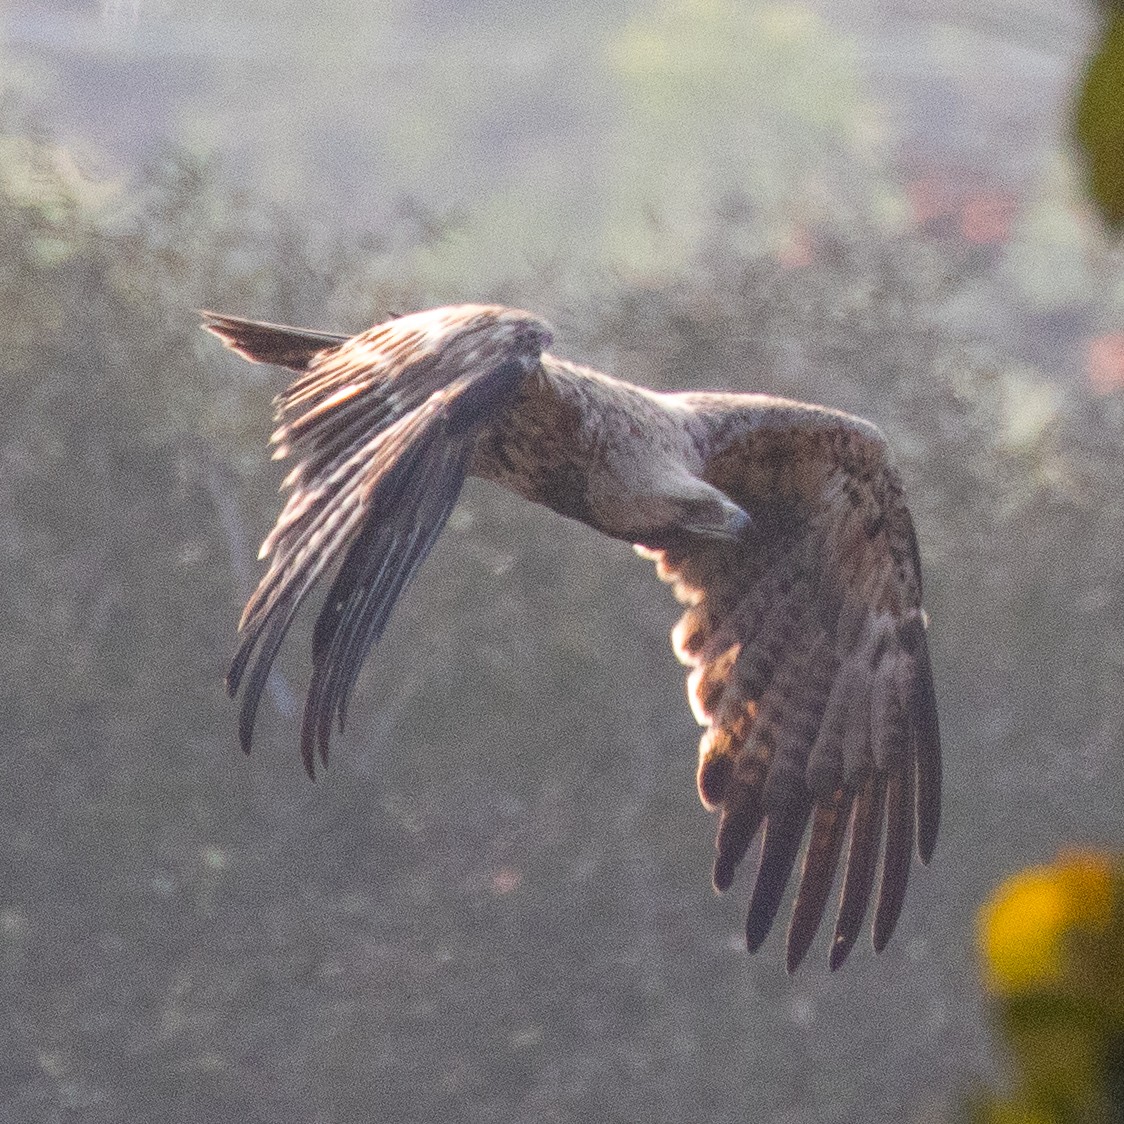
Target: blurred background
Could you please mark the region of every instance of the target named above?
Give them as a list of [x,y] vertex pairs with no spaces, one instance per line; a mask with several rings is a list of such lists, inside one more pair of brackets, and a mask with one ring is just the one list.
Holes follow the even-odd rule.
[[[1111,236],[1116,141],[1096,149],[1121,71],[1107,52],[1120,12],[1064,0],[598,0],[179,3],[175,0],[9,0],[0,10],[0,729],[0,1121],[110,1122],[929,1121],[953,1119],[969,1091],[1009,1073],[979,970],[976,911],[999,881],[1070,846],[1119,848],[1124,827],[1124,254]],[[666,636],[677,614],[669,594],[628,548],[474,482],[365,672],[330,770],[310,786],[295,753],[311,616],[294,628],[250,759],[240,756],[222,680],[282,472],[264,449],[281,372],[241,363],[196,329],[197,307],[352,331],[391,311],[482,298],[531,307],[555,323],[557,352],[652,386],[772,391],[860,412],[882,426],[897,453],[921,539],[946,755],[945,819],[932,870],[916,873],[894,941],[877,960],[864,942],[839,974],[827,972],[825,935],[794,978],[784,974],[781,929],[753,959],[744,951],[745,880],[719,900],[708,884],[714,827],[694,793],[696,731]]]

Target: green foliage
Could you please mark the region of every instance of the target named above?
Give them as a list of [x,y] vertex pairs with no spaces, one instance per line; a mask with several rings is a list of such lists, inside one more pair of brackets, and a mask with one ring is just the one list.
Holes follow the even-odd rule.
[[1124,1118],[1124,867],[1105,853],[1069,853],[1061,855],[1053,865],[1027,869],[1005,881],[981,911],[980,932],[985,974],[995,1026],[1014,1063],[1016,1078],[1010,1095],[978,1094],[967,1113],[978,1124],[1104,1124]]
[[1087,64],[1076,105],[1075,134],[1085,159],[1088,191],[1106,224],[1117,231],[1124,227],[1124,10],[1112,5],[1106,12],[1104,27],[1098,44]]
[[829,201],[849,219],[877,215],[891,196],[856,197],[852,187],[857,178],[869,186],[872,176],[855,176],[855,168],[873,169],[884,159],[882,123],[860,80],[853,42],[804,5],[745,4],[727,0],[667,0],[633,19],[610,46],[610,62],[622,98],[621,119],[608,172],[611,194],[606,232],[612,260],[634,277],[673,276],[685,268],[700,246],[713,213],[732,202],[744,207],[743,223],[731,231],[741,252],[758,252],[784,238],[784,223],[819,220]]
[[[466,291],[495,294],[514,282],[521,293],[549,292],[574,281],[581,294],[606,278],[673,279],[697,258],[716,210],[739,216],[723,229],[731,250],[741,254],[786,245],[831,208],[838,218],[886,229],[902,218],[900,192],[880,172],[888,162],[887,127],[863,81],[856,43],[800,4],[665,1],[616,11],[588,4],[521,8],[517,16],[493,3],[474,4],[447,20],[427,17],[419,7],[394,3],[356,9],[350,19],[318,20],[307,45],[276,35],[282,62],[309,53],[312,66],[262,65],[255,57],[211,60],[213,96],[183,110],[184,132],[198,151],[244,153],[231,139],[251,131],[261,193],[293,210],[315,198],[339,210],[338,227],[350,225],[353,198],[366,225],[391,227],[405,199],[431,222],[431,237],[399,248],[382,281],[405,271],[431,299],[452,299]],[[258,115],[239,112],[249,72],[276,95]]]

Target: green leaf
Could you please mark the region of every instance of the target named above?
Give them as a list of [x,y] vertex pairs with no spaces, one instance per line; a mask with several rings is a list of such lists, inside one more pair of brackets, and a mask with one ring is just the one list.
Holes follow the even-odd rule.
[[1088,190],[1107,225],[1116,230],[1124,229],[1124,12],[1116,8],[1108,17],[1100,44],[1089,61],[1076,106],[1075,128],[1076,138],[1085,158]]

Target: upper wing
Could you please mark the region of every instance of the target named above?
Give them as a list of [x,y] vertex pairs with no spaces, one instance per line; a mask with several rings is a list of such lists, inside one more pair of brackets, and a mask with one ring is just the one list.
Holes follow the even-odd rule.
[[705,805],[720,812],[713,877],[716,889],[725,890],[759,829],[763,827],[761,853],[747,918],[747,946],[755,951],[771,927],[807,827],[812,824],[786,947],[789,971],[799,963],[818,928],[849,826],[850,840],[830,962],[833,970],[844,961],[857,935],[874,882],[883,830],[886,838],[872,940],[877,951],[887,943],[901,910],[914,842],[924,863],[935,846],[940,806],[940,748],[916,538],[897,475],[886,463],[883,441],[871,425],[826,411],[779,402],[772,416],[768,405],[711,460],[707,477],[750,513],[755,527],[740,544],[696,539],[649,552],[688,609],[672,634],[677,656],[692,668],[688,689],[696,716],[704,726],[697,783]]
[[276,401],[275,459],[292,455],[297,463],[282,484],[290,493],[276,524],[261,548],[270,566],[245,608],[239,627],[244,637],[228,674],[228,690],[234,696],[249,668],[240,715],[240,741],[248,752],[259,701],[273,661],[300,604],[325,571],[342,559],[314,629],[312,675],[302,722],[301,752],[310,775],[316,746],[325,762],[333,716],[343,723],[349,690],[366,655],[384,630],[395,601],[433,545],[461,491],[478,434],[506,404],[526,374],[537,366],[550,332],[528,313],[485,306],[457,306],[397,318],[350,339],[208,314],[203,324],[249,359],[286,364],[304,372]]

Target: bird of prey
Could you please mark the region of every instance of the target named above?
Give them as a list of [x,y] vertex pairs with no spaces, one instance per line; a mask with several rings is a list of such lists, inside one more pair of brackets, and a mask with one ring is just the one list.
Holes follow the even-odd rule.
[[498,306],[458,305],[398,316],[351,337],[204,312],[202,325],[245,359],[290,368],[297,377],[276,400],[275,458],[293,457],[284,507],[260,552],[269,567],[245,608],[227,686],[232,697],[242,688],[239,740],[248,753],[260,698],[273,661],[299,606],[324,573],[336,566],[312,639],[312,667],[300,737],[305,768],[313,775],[316,754],[326,763],[333,719],[342,725],[359,666],[383,633],[394,604],[438,537],[471,473],[637,547],[687,608],[671,634],[675,652],[689,668],[689,703],[703,728],[696,781],[704,807],[719,814],[713,886],[724,892],[758,833],[762,843],[745,926],[748,948],[755,952],[772,925],[806,833],[808,837],[787,942],[787,966],[796,969],[820,923],[845,843],[847,850],[829,963],[842,965],[861,927],[882,857],[871,941],[883,949],[900,915],[914,848],[927,864],[937,837],[940,801],[940,745],[916,536],[884,438],[873,424],[836,410],[758,394],[652,391],[555,357],[547,324],[528,312]]

